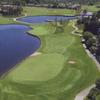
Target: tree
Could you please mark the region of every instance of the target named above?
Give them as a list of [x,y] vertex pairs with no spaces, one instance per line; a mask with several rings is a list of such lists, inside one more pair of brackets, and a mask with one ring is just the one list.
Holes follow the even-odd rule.
[[96,89],[97,87],[100,91],[100,79],[97,79],[95,83],[96,85]]
[[97,79],[95,83],[96,86],[90,90],[89,94],[87,96],[87,100],[96,100],[96,98],[99,94],[100,96],[100,79]]
[[92,45],[90,48],[91,53],[95,55],[97,50],[97,47]]
[[86,42],[89,38],[93,38],[93,34],[89,32],[84,32],[83,34],[83,38],[85,39]]
[[100,9],[98,12],[97,10],[96,16],[99,20],[100,16]]

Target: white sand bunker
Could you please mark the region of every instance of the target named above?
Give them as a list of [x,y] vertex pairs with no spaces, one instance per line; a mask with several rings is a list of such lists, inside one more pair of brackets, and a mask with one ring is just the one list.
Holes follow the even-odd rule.
[[77,62],[70,60],[72,61],[68,61],[69,64],[75,64]]
[[39,52],[36,52],[30,55],[31,56],[37,56],[43,53]]

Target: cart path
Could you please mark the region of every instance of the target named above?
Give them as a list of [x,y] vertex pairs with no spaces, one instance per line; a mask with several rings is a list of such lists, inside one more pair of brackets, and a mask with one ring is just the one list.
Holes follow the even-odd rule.
[[[95,87],[94,83],[93,85],[92,85],[78,93],[75,97],[74,100],[84,100],[84,99],[89,93],[91,89]],[[100,71],[100,65],[97,61],[95,57],[91,54],[89,50],[85,48],[85,47],[84,43],[83,46],[88,56],[94,61],[96,65],[98,70]],[[72,32],[73,35],[82,36],[81,34],[77,34],[74,32],[78,31],[78,29],[75,25],[75,22],[73,22],[73,25],[72,25],[74,29]]]

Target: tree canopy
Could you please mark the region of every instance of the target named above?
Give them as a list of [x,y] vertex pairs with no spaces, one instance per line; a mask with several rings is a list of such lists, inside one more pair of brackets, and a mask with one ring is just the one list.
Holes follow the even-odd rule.
[[2,1],[7,2],[15,2],[28,3],[48,3],[52,2],[50,3],[55,2],[67,2],[65,3],[70,2],[71,2],[83,4],[89,4],[89,3],[93,4],[97,2],[100,2],[100,0],[0,0],[0,2],[4,2]]

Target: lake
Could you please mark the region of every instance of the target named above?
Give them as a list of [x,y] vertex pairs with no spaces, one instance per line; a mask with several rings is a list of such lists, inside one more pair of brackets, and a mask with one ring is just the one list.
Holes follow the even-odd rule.
[[30,16],[19,18],[18,17],[17,21],[21,21],[22,22],[34,24],[35,23],[43,23],[49,21],[54,21],[55,19],[60,20],[60,19],[65,20],[75,19],[77,17],[73,16],[63,16],[59,15],[55,16],[56,15],[52,16],[53,15],[49,16],[50,15],[46,16]]
[[0,25],[0,75],[1,75],[10,69],[19,62],[24,59],[28,56],[35,52],[40,46],[40,42],[39,38],[38,38],[34,36],[32,36],[26,33],[29,29],[30,31],[30,28],[24,25],[18,25],[12,24],[10,25]]

